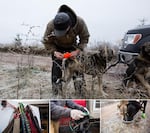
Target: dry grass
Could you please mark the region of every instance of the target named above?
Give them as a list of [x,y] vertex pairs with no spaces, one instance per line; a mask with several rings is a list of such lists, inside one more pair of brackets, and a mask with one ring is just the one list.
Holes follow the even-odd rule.
[[[3,98],[12,99],[21,98],[25,98],[32,99],[30,98],[38,99],[43,98],[41,99],[58,98],[63,98],[60,96],[57,97],[52,94],[51,79],[51,66],[52,64],[51,57],[36,56],[23,54],[1,53],[0,54],[0,97]],[[146,92],[144,88],[140,86],[136,86],[136,88],[131,89],[127,89],[123,88],[122,84],[123,74],[124,73],[126,68],[127,67],[122,64],[116,65],[118,66],[111,68],[106,74],[105,73],[103,78],[104,84],[104,91],[109,95],[105,98],[107,99],[114,99],[141,98],[148,98]],[[92,77],[89,75],[85,75],[87,88],[88,93],[87,94],[86,98],[89,99],[95,99],[104,98],[100,96],[97,92],[98,87],[96,79],[94,81],[95,86],[93,92],[91,89]],[[75,92],[73,82],[71,81],[68,88],[66,96],[68,98],[83,98],[83,97],[75,95]],[[135,92],[133,93],[130,92]]]

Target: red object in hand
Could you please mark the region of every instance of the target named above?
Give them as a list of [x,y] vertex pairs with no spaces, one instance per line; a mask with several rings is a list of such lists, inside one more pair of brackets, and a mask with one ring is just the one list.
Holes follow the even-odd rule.
[[71,57],[71,53],[67,52],[63,54],[63,58],[70,58]]

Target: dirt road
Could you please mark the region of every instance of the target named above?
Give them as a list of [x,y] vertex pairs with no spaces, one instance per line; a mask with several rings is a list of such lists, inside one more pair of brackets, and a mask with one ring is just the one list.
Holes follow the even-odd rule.
[[129,124],[124,124],[122,121],[122,116],[121,116],[117,107],[118,101],[113,102],[115,103],[108,104],[109,101],[105,102],[102,104],[107,104],[101,108],[101,121],[102,119],[101,125],[101,129],[102,133],[149,133],[150,131],[150,111],[149,113],[150,107],[150,100],[148,103],[146,107],[146,117],[145,119],[141,118],[141,112],[142,111],[138,112],[138,116],[136,120],[133,123]]
[[[3,98],[15,99],[18,98],[26,98],[30,99],[31,98],[38,99],[59,98],[63,98],[60,96],[57,97],[52,94],[51,79],[51,68],[52,62],[50,57],[36,56],[30,55],[26,55],[10,53],[0,53],[0,97]],[[103,79],[104,85],[104,91],[108,93],[108,97],[101,97],[98,92],[97,80],[95,78],[94,82],[95,84],[93,92],[91,89],[92,77],[88,75],[85,75],[86,79],[87,88],[88,94],[87,92],[86,98],[90,99],[93,98],[97,99],[100,98],[114,99],[115,98],[147,98],[146,91],[141,90],[137,89],[131,89],[132,91],[127,90],[122,87],[122,82],[124,71],[125,73],[126,66],[122,64],[120,64],[111,69],[105,74]],[[66,96],[68,98],[83,98],[85,97],[80,97],[75,95],[75,92],[72,80],[70,84],[69,84]],[[145,95],[140,95],[143,94]]]

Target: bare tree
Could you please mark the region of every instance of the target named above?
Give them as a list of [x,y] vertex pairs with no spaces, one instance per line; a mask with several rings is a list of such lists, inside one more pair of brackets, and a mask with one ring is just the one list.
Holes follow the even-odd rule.
[[20,34],[17,34],[15,38],[14,37],[15,43],[15,47],[20,47],[22,44],[22,40],[20,36]]
[[139,27],[140,26],[142,26],[146,24],[144,23],[148,20],[144,18],[138,20],[140,21]]

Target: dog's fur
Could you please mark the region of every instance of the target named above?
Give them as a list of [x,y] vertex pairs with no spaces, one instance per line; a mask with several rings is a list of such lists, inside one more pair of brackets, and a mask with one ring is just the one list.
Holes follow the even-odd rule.
[[150,68],[149,70],[150,66],[150,42],[145,43],[141,48],[141,51],[139,55],[140,56],[137,56],[133,62],[129,65],[129,67],[126,72],[127,73],[127,77],[131,76],[130,77],[129,81],[128,79],[128,84],[130,84],[133,80],[138,81],[146,88],[144,89],[147,89],[149,97],[150,95],[150,84],[148,82],[147,78],[149,78],[150,76]]
[[127,111],[127,107],[128,101],[126,100],[121,100],[119,104],[117,106],[118,110],[119,108],[120,115],[125,116],[125,115]]
[[[65,81],[65,85],[64,85],[63,89],[66,89],[75,71],[77,71],[81,73],[85,73],[94,76],[92,77],[97,77],[98,79],[99,92],[100,96],[106,96],[107,94],[103,91],[103,87],[102,82],[103,73],[106,68],[107,61],[110,61],[113,57],[113,50],[107,46],[100,46],[98,49],[90,51],[84,51],[80,53],[79,58],[73,59],[68,59],[64,61],[63,65],[64,67],[67,62],[67,65],[64,70],[63,73],[63,81]],[[94,85],[92,82],[92,88],[93,90]]]
[[131,121],[133,120],[135,115],[136,115],[137,112],[142,111],[144,113],[145,113],[147,102],[146,100],[139,100],[141,101],[137,100],[121,100],[119,105],[117,105],[117,106],[120,111],[120,115],[124,116],[123,117],[123,120],[126,121]]

